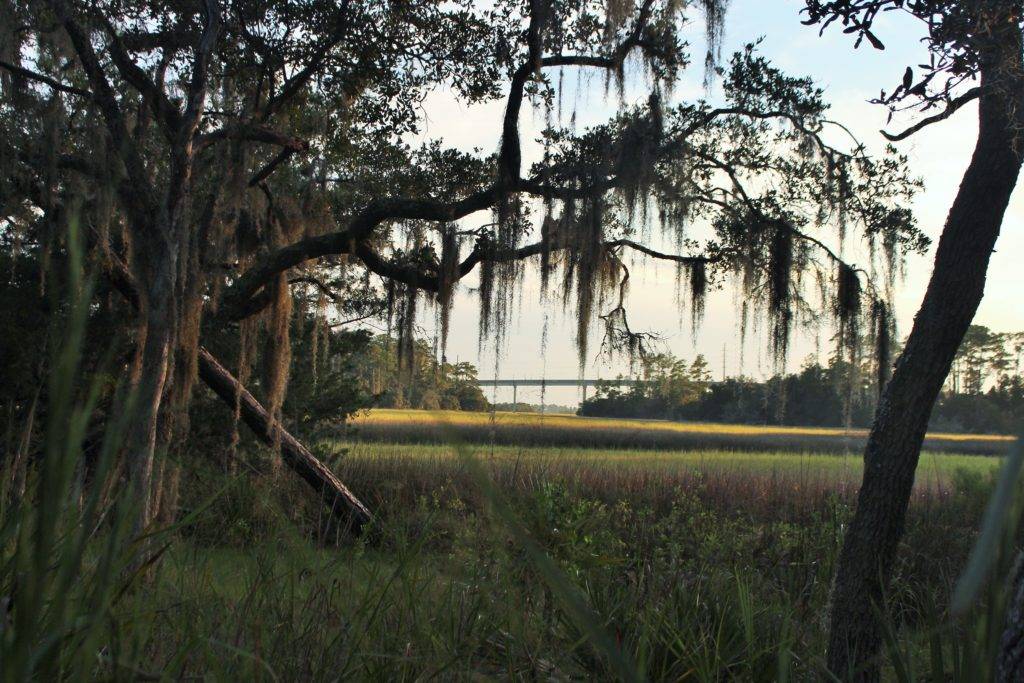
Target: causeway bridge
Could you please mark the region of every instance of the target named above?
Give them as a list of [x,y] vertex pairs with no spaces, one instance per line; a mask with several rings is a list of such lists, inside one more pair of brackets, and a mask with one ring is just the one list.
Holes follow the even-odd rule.
[[477,381],[480,387],[513,387],[513,404],[517,403],[517,393],[518,387],[578,387],[583,389],[583,399],[586,400],[587,388],[595,387],[598,383],[624,386],[633,386],[639,382],[636,378],[591,379],[583,378],[574,379],[542,378],[537,379],[527,378],[515,378],[511,379],[495,378],[479,378]]

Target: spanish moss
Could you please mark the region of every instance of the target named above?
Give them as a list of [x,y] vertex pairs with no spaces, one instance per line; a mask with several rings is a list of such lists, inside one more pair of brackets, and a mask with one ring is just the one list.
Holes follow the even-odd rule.
[[875,358],[877,391],[880,396],[888,381],[892,371],[892,345],[894,321],[885,302],[876,299],[872,306],[872,327],[874,331],[874,352]]
[[791,282],[794,252],[792,232],[784,224],[780,223],[773,227],[769,252],[768,273],[768,309],[771,325],[771,342],[774,361],[781,365],[786,359],[793,318]]
[[456,227],[452,224],[441,228],[441,250],[438,267],[438,284],[437,297],[440,334],[440,350],[442,357],[446,356],[451,308],[459,276],[460,242]]
[[838,327],[840,344],[852,345],[856,341],[858,317],[861,306],[861,283],[858,275],[853,267],[842,261],[837,261],[836,290],[833,311]]

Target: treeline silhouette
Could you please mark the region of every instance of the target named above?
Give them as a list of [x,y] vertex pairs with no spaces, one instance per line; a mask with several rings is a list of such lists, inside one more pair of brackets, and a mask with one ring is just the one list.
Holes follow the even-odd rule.
[[[796,426],[869,427],[879,392],[873,375],[867,366],[860,367],[834,358],[825,366],[810,358],[797,373],[778,374],[763,381],[741,376],[712,383],[706,360],[698,355],[691,364],[670,354],[655,354],[641,361],[636,384],[624,389],[611,383],[598,386],[594,396],[581,404],[579,414],[587,416],[637,418]],[[956,362],[930,420],[931,430],[977,433],[1014,433],[1024,415],[1024,379],[1021,374],[1022,333],[997,333],[981,326],[972,326],[957,356]]]

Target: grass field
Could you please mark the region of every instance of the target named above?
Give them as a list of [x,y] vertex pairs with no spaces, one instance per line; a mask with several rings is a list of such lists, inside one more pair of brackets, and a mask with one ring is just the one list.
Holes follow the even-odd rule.
[[[400,463],[423,470],[452,471],[459,469],[461,456],[472,455],[494,471],[512,469],[566,479],[578,479],[600,471],[616,478],[652,476],[663,480],[701,478],[774,478],[794,483],[800,482],[847,486],[858,483],[862,469],[860,456],[776,451],[763,452],[718,450],[688,451],[657,451],[646,449],[594,449],[551,447],[482,446],[469,444],[464,448],[441,444],[402,444],[377,442],[352,444],[343,468],[367,467],[378,468],[396,467]],[[1001,458],[994,456],[979,456],[926,452],[921,457],[916,486],[933,490],[946,488],[959,471],[986,477],[998,468]]]
[[[94,619],[89,586],[96,584],[108,560],[83,564],[84,579],[55,585],[53,605],[71,605],[96,634],[66,647],[86,678],[113,680],[540,680],[765,681],[824,680],[824,615],[844,529],[850,518],[861,466],[858,455],[772,448],[698,447],[708,434],[795,439],[836,437],[828,432],[509,415],[489,416],[378,411],[361,418],[376,439],[315,444],[338,475],[372,510],[376,518],[357,540],[340,533],[308,486],[254,451],[245,472],[226,472],[204,453],[182,472],[184,523],[159,539],[162,556],[150,583],[114,595],[104,619]],[[971,546],[992,487],[998,457],[927,452],[923,457],[885,619],[898,634],[899,657],[883,662],[884,680],[895,680],[896,669],[912,671],[916,680],[983,680],[967,658],[983,646],[975,620],[950,620],[945,605]],[[507,427],[504,439],[531,437],[524,445],[473,443]],[[62,581],[64,564],[42,556],[43,568]],[[665,435],[689,438],[681,448],[654,447]],[[609,435],[646,446],[595,447]],[[92,642],[111,643],[97,660]],[[59,557],[71,557],[73,536]],[[942,668],[967,672],[951,679]],[[581,443],[556,445],[571,436]]]
[[[487,413],[377,409],[357,417],[353,422],[362,441],[414,443],[446,443],[454,440],[471,443],[578,448],[623,448],[630,449],[784,451],[792,453],[832,453],[859,452],[863,447],[866,434],[864,430],[845,430],[829,428],[788,427],[615,419],[523,413]],[[992,455],[1003,454],[1012,442],[1009,436],[934,433],[925,438],[925,451],[963,454]]]
[[[382,410],[362,419],[379,430],[373,438],[386,440],[391,427],[407,442],[365,441],[321,444],[338,476],[374,510],[377,519],[362,540],[337,547],[307,540],[323,513],[298,482],[258,476],[230,486],[169,554],[156,587],[139,609],[153,614],[152,636],[139,654],[175,677],[218,671],[223,678],[303,679],[616,680],[620,657],[640,680],[821,680],[825,610],[842,534],[851,512],[862,464],[856,455],[770,450],[611,448],[458,443],[450,424],[486,431],[486,416],[421,413]],[[967,625],[950,621],[944,607],[971,545],[1000,457],[927,452],[923,457],[892,589],[890,623],[899,629],[900,664],[930,680],[948,680],[935,674],[936,651],[947,666],[962,666]],[[623,430],[620,422],[498,414],[495,422],[548,429],[560,422],[570,434],[585,435],[586,425]],[[223,490],[222,479],[203,476],[188,490]],[[674,424],[629,422],[628,429],[673,431]],[[772,430],[793,437],[819,430]],[[887,658],[886,681],[895,674]],[[181,634],[202,633],[194,642]]]
[[[853,503],[860,482],[862,463],[858,456],[806,453],[711,450],[697,451],[671,451],[578,448],[386,443],[352,443],[334,469],[354,490],[366,492],[367,502],[373,509],[413,509],[421,499],[473,507],[484,507],[473,475],[477,464],[498,487],[516,497],[534,497],[550,486],[563,487],[571,496],[614,505],[622,503],[666,513],[680,497],[695,497],[718,512],[743,512],[762,520],[805,520],[838,503],[847,506]],[[913,506],[923,511],[939,509],[960,490],[988,486],[1001,461],[1001,457],[928,453],[922,455],[915,485]]]

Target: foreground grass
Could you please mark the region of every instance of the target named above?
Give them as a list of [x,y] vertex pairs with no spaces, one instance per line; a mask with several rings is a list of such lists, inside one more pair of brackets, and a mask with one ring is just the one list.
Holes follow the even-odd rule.
[[[317,510],[298,489],[268,475],[230,486],[208,513],[187,528],[161,564],[156,583],[125,610],[134,622],[149,624],[135,656],[164,676],[267,680],[524,679],[616,679],[623,661],[648,680],[814,680],[823,675],[824,606],[853,490],[837,486],[846,477],[842,458],[785,454],[616,452],[502,448],[478,449],[472,459],[448,447],[366,444],[355,447],[338,464],[342,478],[372,505],[379,519],[363,540],[335,547],[315,538]],[[935,670],[928,643],[938,641],[946,666],[951,667],[955,649],[968,635],[944,616],[949,590],[961,569],[990,486],[988,458],[931,455],[943,485],[921,488],[914,498],[893,589],[891,622],[898,627],[906,664],[923,673]],[[558,571],[554,583],[529,549],[538,548]],[[590,621],[580,623],[577,599]],[[207,487],[222,486],[224,481],[210,476]],[[611,646],[594,639],[595,628]]]
[[[94,642],[101,656],[83,660],[82,677],[115,680],[512,680],[821,680],[828,589],[854,490],[843,486],[842,457],[810,455],[480,448],[362,444],[335,463],[340,476],[376,511],[377,519],[360,540],[339,539],[325,521],[322,507],[301,483],[270,468],[229,477],[198,458],[185,471],[184,523],[165,544],[151,582],[118,592]],[[991,485],[987,458],[937,456],[942,485],[920,487],[910,511],[888,618],[897,630],[902,665],[926,677],[936,672],[934,644],[949,670],[972,635],[963,622],[951,623],[944,612],[950,589],[961,569]],[[60,606],[85,618],[89,605],[71,593]]]
[[[447,443],[454,437],[464,442],[526,446],[559,446],[563,447],[710,450],[716,449],[803,452],[860,452],[866,437],[865,430],[846,430],[829,428],[789,427],[598,418],[530,413],[480,413],[457,411],[433,411],[376,409],[359,416],[353,423],[364,441],[420,443]],[[966,454],[1002,454],[1009,448],[1013,438],[1005,436],[934,433],[927,436],[925,450]]]

